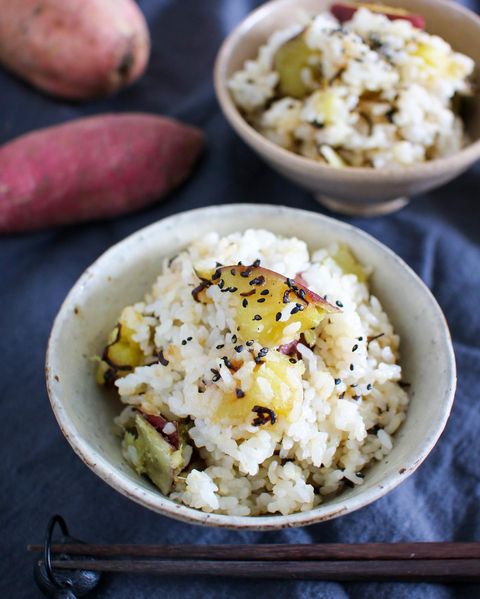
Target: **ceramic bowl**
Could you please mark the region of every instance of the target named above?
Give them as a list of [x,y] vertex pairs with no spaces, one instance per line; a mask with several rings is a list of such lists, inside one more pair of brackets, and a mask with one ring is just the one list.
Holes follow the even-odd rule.
[[[214,75],[216,95],[225,116],[231,125],[244,141],[278,172],[313,193],[316,198],[330,209],[343,213],[368,216],[387,213],[403,207],[411,196],[438,187],[462,173],[480,157],[480,94],[476,94],[465,126],[471,143],[453,156],[406,167],[391,167],[380,169],[349,167],[338,169],[317,162],[284,149],[265,138],[246,122],[235,105],[227,88],[227,82],[232,74],[243,66],[245,60],[255,57],[259,48],[275,30],[290,25],[297,10],[303,9],[313,14],[328,10],[333,0],[272,0],[251,13],[225,40],[217,56]],[[439,35],[449,42],[454,49],[470,56],[480,65],[480,17],[452,0],[388,0],[387,4],[423,14],[426,18],[427,32]]]
[[[454,355],[447,325],[440,309],[430,292],[414,272],[389,249],[359,229],[315,213],[284,207],[261,205],[228,205],[198,209],[172,216],[139,231],[112,247],[87,269],[65,299],[53,326],[47,353],[47,384],[52,407],[63,433],[80,458],[101,478],[121,493],[141,504],[164,515],[194,523],[241,529],[270,529],[306,525],[349,513],[381,497],[400,483],[420,465],[435,444],[444,427],[452,405],[456,380]],[[378,296],[400,336],[404,379],[410,383],[411,403],[406,420],[396,435],[393,449],[389,456],[369,469],[362,485],[345,491],[310,511],[286,516],[239,517],[205,513],[176,503],[165,497],[145,478],[138,476],[122,457],[119,438],[113,434],[112,420],[120,411],[120,402],[94,383],[96,366],[91,357],[99,354],[123,307],[140,300],[156,278],[162,258],[173,256],[192,241],[211,231],[227,234],[235,231],[263,227],[266,222],[271,231],[284,236],[294,235],[305,240],[312,249],[336,241],[348,243],[361,261],[373,267],[371,283],[374,294]]]

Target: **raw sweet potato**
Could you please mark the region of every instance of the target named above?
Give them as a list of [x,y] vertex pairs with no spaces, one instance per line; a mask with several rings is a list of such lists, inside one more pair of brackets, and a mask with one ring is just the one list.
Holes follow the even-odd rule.
[[150,44],[149,33],[143,14],[133,0],[0,0],[0,62],[7,68],[39,88],[51,94],[71,99],[80,100],[108,94],[137,79],[144,71],[148,60]]
[[159,199],[187,176],[203,145],[203,136],[200,130],[164,117],[144,114],[125,114],[121,115],[102,115],[80,119],[27,134],[12,141],[0,148],[0,233],[11,233],[76,222],[114,217],[137,209]]

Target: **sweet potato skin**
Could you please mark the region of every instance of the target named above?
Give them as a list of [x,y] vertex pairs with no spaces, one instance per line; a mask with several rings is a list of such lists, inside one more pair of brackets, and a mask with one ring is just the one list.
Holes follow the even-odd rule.
[[77,222],[109,218],[138,209],[160,198],[183,180],[189,173],[203,145],[203,133],[198,129],[167,118],[154,115],[129,113],[116,115],[100,115],[81,119],[29,133],[10,142],[0,148],[0,233],[12,233]]
[[149,55],[150,43],[148,28],[142,13],[133,0],[0,0],[0,61],[5,67],[47,93],[74,100],[83,100],[109,94],[137,79],[145,70]]

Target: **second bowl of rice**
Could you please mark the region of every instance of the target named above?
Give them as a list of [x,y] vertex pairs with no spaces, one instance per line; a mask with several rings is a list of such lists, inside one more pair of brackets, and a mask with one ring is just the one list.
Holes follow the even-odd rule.
[[391,251],[358,229],[319,215],[281,207],[237,205],[200,209],[171,217],[138,232],[112,248],[88,269],[67,297],[54,324],[48,350],[47,379],[52,406],[64,434],[80,457],[110,485],[146,507],[186,521],[227,527],[265,529],[308,524],[350,512],[382,496],[413,472],[430,451],[443,429],[451,407],[455,386],[455,364],[448,329],[439,307],[420,279]]
[[[272,0],[253,12],[227,37],[218,54],[215,67],[215,89],[223,112],[237,134],[276,170],[311,191],[320,202],[340,212],[367,215],[386,213],[404,205],[410,196],[434,188],[460,174],[480,157],[480,98],[476,90],[477,67],[480,63],[480,17],[456,3],[445,0],[392,0],[388,6],[360,5],[322,0]],[[393,21],[385,15],[397,13]]]

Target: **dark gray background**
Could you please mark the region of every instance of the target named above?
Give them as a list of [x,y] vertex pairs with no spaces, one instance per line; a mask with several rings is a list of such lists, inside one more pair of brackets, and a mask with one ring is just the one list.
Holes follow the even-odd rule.
[[[265,533],[236,533],[181,524],[150,512],[119,495],[87,469],[66,443],[52,415],[45,389],[43,369],[46,344],[52,321],[65,295],[84,269],[111,245],[141,227],[175,212],[205,205],[235,202],[264,202],[324,211],[308,194],[285,181],[267,167],[236,136],[226,123],[214,98],[211,76],[214,57],[223,37],[257,2],[245,0],[147,0],[140,2],[150,24],[153,46],[149,69],[141,81],[113,98],[77,106],[44,96],[0,70],[0,143],[10,140],[18,134],[83,115],[112,111],[145,111],[173,115],[203,128],[207,135],[207,150],[192,179],[161,203],[138,214],[111,221],[2,238],[0,242],[0,315],[2,406],[1,562],[0,597],[38,597],[32,578],[32,557],[25,552],[27,542],[40,542],[48,517],[57,511],[65,516],[74,535],[92,542],[196,543],[289,542],[350,542],[420,540],[479,540],[480,450],[480,324],[479,305],[480,277],[480,207],[478,201],[479,168],[474,168],[454,182],[419,199],[395,215],[368,220],[345,219],[374,235],[409,263],[433,291],[445,313],[452,331],[458,364],[459,382],[455,405],[447,429],[426,463],[399,488],[369,507],[340,519],[302,529]],[[166,594],[173,599],[249,597],[253,594],[281,597],[366,598],[472,598],[480,594],[479,588],[426,585],[341,584],[314,582],[257,582],[222,580],[162,579],[119,575],[110,578],[96,596],[103,598],[157,597]]]

